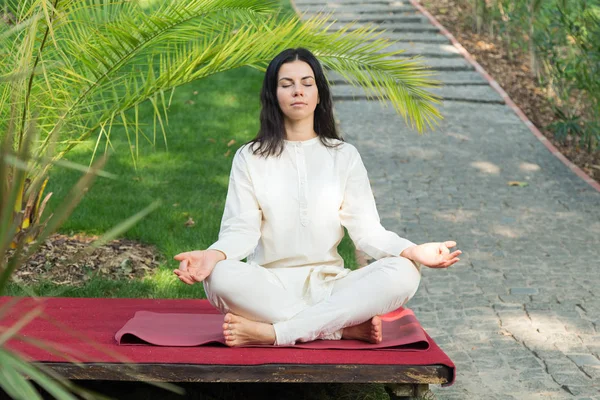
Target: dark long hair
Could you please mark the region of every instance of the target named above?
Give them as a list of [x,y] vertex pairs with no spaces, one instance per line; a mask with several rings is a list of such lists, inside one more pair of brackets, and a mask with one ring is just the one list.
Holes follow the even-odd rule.
[[281,155],[284,148],[285,130],[283,113],[280,108],[277,97],[278,75],[280,69],[283,64],[299,60],[305,62],[311,67],[314,74],[320,101],[314,112],[314,129],[323,144],[328,147],[335,147],[340,144],[328,143],[327,139],[333,139],[344,140],[338,135],[333,115],[333,104],[329,87],[321,65],[314,55],[309,50],[302,48],[287,49],[278,54],[270,63],[267,68],[260,96],[262,107],[260,117],[260,128],[256,137],[248,143],[253,153],[264,157]]

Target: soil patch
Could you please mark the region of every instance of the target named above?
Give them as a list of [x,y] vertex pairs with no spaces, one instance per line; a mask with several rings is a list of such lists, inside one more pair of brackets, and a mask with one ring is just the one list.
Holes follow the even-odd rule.
[[154,272],[162,260],[157,250],[151,246],[127,239],[114,240],[86,255],[81,256],[84,249],[99,237],[78,235],[70,236],[55,234],[48,238],[36,253],[22,266],[13,275],[13,280],[28,285],[46,281],[59,285],[81,286],[93,276],[97,276],[109,279],[123,279],[142,278]]
[[445,27],[487,72],[495,79],[517,105],[540,131],[560,150],[563,155],[598,182],[600,182],[600,151],[590,153],[583,149],[578,147],[578,139],[570,137],[563,143],[556,140],[553,133],[545,127],[558,120],[548,100],[549,91],[538,84],[537,79],[530,74],[529,57],[526,53],[513,52],[513,61],[509,60],[506,49],[499,38],[488,34],[476,34],[469,24],[469,11],[453,0],[420,0],[421,4]]

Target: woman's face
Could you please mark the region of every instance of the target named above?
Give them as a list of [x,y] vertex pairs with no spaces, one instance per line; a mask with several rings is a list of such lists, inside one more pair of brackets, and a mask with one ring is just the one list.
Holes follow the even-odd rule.
[[303,61],[298,60],[286,63],[281,66],[278,73],[277,96],[279,105],[286,119],[294,121],[298,121],[313,117],[315,109],[319,101],[318,91],[313,71],[309,64]]

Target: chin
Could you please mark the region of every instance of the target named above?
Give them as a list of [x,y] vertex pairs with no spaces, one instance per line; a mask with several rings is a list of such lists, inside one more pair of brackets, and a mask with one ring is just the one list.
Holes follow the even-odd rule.
[[288,116],[287,119],[294,122],[299,122],[301,121],[310,119],[310,120],[314,119],[312,115],[307,115],[305,116],[300,117],[298,116]]
[[300,110],[304,112],[291,112],[285,115],[287,119],[296,121],[314,117],[314,112],[308,112],[305,110]]
[[315,109],[312,109],[308,107],[302,107],[304,108],[297,109],[293,109],[293,108],[289,110],[289,114],[298,116],[300,115],[305,116],[314,115]]

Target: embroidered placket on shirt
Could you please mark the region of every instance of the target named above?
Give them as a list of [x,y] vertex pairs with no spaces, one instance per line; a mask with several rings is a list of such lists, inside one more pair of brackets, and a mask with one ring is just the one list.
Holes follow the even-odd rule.
[[304,151],[303,146],[300,142],[295,144],[296,161],[298,174],[299,190],[299,201],[300,221],[302,226],[306,226],[309,224],[308,213],[308,199],[306,163]]

